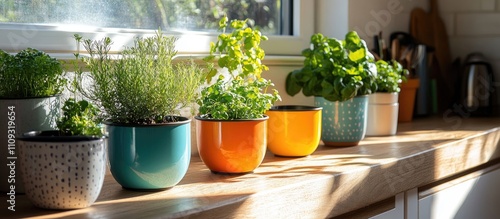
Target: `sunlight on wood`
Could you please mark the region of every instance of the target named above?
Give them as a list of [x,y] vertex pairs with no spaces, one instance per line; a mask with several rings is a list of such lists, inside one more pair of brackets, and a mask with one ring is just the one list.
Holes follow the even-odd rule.
[[294,158],[286,157],[278,157],[268,152],[261,166],[249,174],[215,174],[209,171],[197,155],[192,156],[188,172],[181,182],[172,188],[161,191],[138,191],[124,190],[114,179],[109,172],[106,176],[104,186],[96,203],[89,208],[62,212],[41,210],[32,206],[24,196],[19,196],[16,202],[17,206],[15,218],[105,218],[184,217],[205,218],[209,217],[226,218],[256,217],[271,218],[284,218],[293,215],[299,217],[327,218],[351,212],[371,204],[383,201],[410,189],[418,188],[499,159],[500,132],[498,119],[473,119],[464,122],[460,129],[438,129],[448,125],[437,119],[413,121],[411,126],[402,127],[397,136],[368,137],[363,140],[360,145],[352,147],[330,147],[322,145],[310,156]]

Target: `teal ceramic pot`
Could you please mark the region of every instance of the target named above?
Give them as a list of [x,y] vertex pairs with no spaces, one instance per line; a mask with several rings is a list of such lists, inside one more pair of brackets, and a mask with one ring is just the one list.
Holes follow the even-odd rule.
[[172,187],[179,183],[186,173],[190,162],[191,150],[191,136],[190,119],[183,117],[178,117],[178,122],[174,122],[166,124],[142,126],[129,126],[110,124],[107,125],[109,137],[108,138],[108,152],[110,168],[112,174],[116,181],[124,188],[128,189],[149,190],[164,189]]
[[322,115],[322,140],[325,145],[330,146],[353,146],[358,145],[361,140],[365,137],[366,130],[368,97],[367,95],[363,95],[341,102],[337,101],[333,102],[327,100],[322,97],[315,97],[315,105],[323,108]]

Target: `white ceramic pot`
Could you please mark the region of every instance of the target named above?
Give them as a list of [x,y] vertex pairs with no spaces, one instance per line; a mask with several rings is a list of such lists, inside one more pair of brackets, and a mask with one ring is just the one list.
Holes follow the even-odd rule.
[[[22,171],[21,175],[24,181],[25,192],[28,199],[37,207],[51,209],[75,209],[87,207],[93,204],[99,195],[102,187],[107,165],[107,160],[105,144],[105,140],[101,138],[87,137],[57,137],[35,134],[38,132],[30,132],[31,136],[19,138],[19,143],[21,166]],[[50,131],[54,134],[58,131]]]
[[[18,145],[15,139],[23,133],[36,130],[54,130],[56,127],[56,122],[60,115],[60,96],[53,96],[51,97],[30,98],[16,99],[0,98],[0,146],[3,150],[0,150],[0,162],[4,165],[0,165],[0,175],[6,179],[0,181],[0,191],[19,194],[24,192],[23,184],[19,170],[19,163],[16,158],[18,157]],[[15,162],[15,165],[9,167],[5,164]],[[16,137],[11,137],[12,132]],[[14,125],[8,125],[9,123]]]
[[366,136],[380,136],[395,135],[397,131],[398,115],[398,110],[399,106],[398,101],[398,93],[381,93],[379,92],[369,95],[368,107],[367,126]]

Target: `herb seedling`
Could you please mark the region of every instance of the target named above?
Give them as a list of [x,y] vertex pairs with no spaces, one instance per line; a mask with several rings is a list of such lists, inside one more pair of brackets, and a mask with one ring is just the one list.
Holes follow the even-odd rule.
[[[74,72],[73,79],[69,84],[68,88],[72,96],[65,101],[62,110],[62,117],[57,122],[57,128],[62,136],[103,136],[102,128],[99,125],[101,121],[98,108],[96,107],[86,100],[81,100],[77,101],[78,83],[81,83],[79,75],[81,75],[83,70],[79,65],[79,52],[80,48],[77,44],[77,53],[74,54],[75,58],[73,61]],[[74,35],[78,41],[82,38],[78,35]]]
[[79,135],[92,136],[102,136],[102,130],[98,122],[98,109],[92,105],[92,104],[85,100],[76,101],[75,99],[71,98],[65,101],[62,109],[63,113],[63,117],[57,121],[57,127],[62,135],[71,136]]
[[376,80],[377,88],[377,92],[390,92],[388,93],[396,92],[400,92],[400,88],[399,86],[401,82],[406,80],[406,75],[408,75],[408,70],[404,69],[400,63],[394,60],[389,63],[383,60],[379,60],[376,62],[377,72],[377,76]]
[[328,38],[319,33],[315,34],[311,37],[311,47],[302,51],[302,55],[305,57],[304,66],[303,68],[290,72],[286,80],[286,89],[287,93],[293,96],[302,90],[304,96],[321,96],[330,101],[344,101],[359,95],[370,94],[376,90],[375,78],[376,76],[376,69],[373,56],[369,51],[364,41],[358,36],[356,32],[352,31],[347,33],[344,40],[340,40],[333,38]]
[[[204,60],[212,61],[217,57],[218,59],[217,64],[221,69],[212,68],[206,80],[211,81],[213,77],[216,77],[216,82],[202,89],[201,97],[198,101],[200,106],[199,111],[202,118],[206,118],[224,120],[249,119],[262,118],[267,110],[271,108],[275,101],[281,100],[277,90],[273,89],[272,93],[267,93],[267,88],[274,85],[272,82],[261,77],[262,72],[269,69],[262,62],[265,56],[265,52],[260,46],[261,40],[267,40],[267,37],[262,35],[259,30],[251,28],[247,25],[248,20],[232,20],[229,27],[233,30],[230,34],[225,32],[228,23],[228,19],[225,15],[219,23],[220,27],[224,32],[219,35],[216,43],[211,43],[210,55]],[[228,74],[217,74],[221,71],[228,71]]]
[[5,52],[0,50],[0,97],[15,98],[23,98],[46,97],[61,94],[66,83],[66,79],[64,77],[64,73],[61,62],[51,57],[44,52],[31,48],[27,48],[14,55],[10,55]]

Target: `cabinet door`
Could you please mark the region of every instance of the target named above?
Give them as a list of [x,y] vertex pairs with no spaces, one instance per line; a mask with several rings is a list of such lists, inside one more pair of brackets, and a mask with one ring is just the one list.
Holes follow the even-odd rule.
[[499,218],[500,212],[500,169],[498,165],[466,175],[423,191],[419,193],[420,198],[418,206],[419,218],[424,219],[445,219],[449,218],[458,219],[464,219],[477,218],[486,219],[490,218],[494,219]]
[[369,218],[372,219],[400,219],[404,218],[405,206],[404,208],[405,202],[404,197],[405,199],[404,193],[399,193],[401,194],[396,195],[395,200],[395,207],[392,209],[372,217]]

